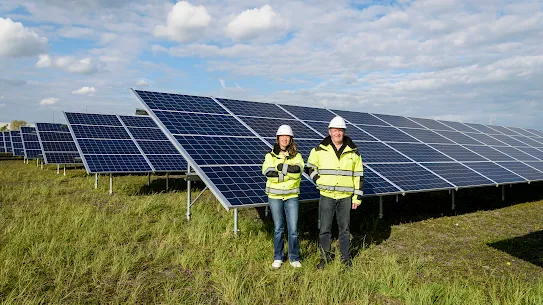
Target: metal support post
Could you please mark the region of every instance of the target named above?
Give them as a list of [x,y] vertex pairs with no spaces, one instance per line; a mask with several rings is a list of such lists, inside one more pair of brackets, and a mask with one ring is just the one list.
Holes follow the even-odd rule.
[[43,170],[43,167],[44,163],[42,159],[40,163],[41,163],[41,170]]
[[[191,183],[190,179],[187,178],[187,208],[186,217],[187,221],[190,221],[191,215],[191,204],[192,206],[191,199]],[[190,174],[191,170],[191,168],[189,164],[187,171],[187,176]]]
[[268,217],[269,213],[269,206],[265,206],[265,217]]
[[383,212],[383,197],[381,196],[379,196],[379,218],[382,219],[384,215]]
[[169,187],[169,173],[166,173],[166,191],[168,191]]
[[112,189],[112,175],[110,172],[110,188],[109,193],[111,196],[113,192]]
[[238,232],[238,210],[236,207],[234,210],[234,236],[237,236]]
[[57,175],[60,174],[60,164],[57,164]]
[[455,190],[453,190],[455,189],[451,190],[452,198],[452,209],[454,212],[455,208]]
[[66,165],[64,165],[64,176],[66,176]]
[[39,167],[39,159],[36,159],[36,166]]
[[147,186],[150,186],[151,178],[151,174],[149,173],[147,177]]
[[505,187],[506,186],[502,185],[502,191],[501,189],[502,193],[501,191],[502,195],[502,201],[506,200],[505,199]]
[[399,195],[396,195],[396,202],[399,202]]
[[96,190],[98,187],[98,175],[99,174],[95,173],[95,183],[94,186]]

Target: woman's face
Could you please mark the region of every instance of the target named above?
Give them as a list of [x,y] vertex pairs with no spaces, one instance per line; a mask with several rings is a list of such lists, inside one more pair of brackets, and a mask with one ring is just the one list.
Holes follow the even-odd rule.
[[290,143],[290,139],[291,137],[287,135],[280,135],[278,138],[279,145],[281,149],[282,150],[286,150],[286,149]]

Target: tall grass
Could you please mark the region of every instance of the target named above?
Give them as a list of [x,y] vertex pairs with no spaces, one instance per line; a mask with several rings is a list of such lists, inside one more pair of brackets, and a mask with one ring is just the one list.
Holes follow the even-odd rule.
[[[194,207],[192,222],[186,222],[186,191],[174,191],[137,195],[146,182],[146,177],[130,176],[116,177],[114,183],[116,193],[109,197],[104,180],[97,191],[93,189],[93,178],[80,170],[69,171],[68,176],[56,175],[53,167],[42,170],[18,161],[0,161],[0,299],[3,304],[54,303],[70,303],[269,304],[543,304],[543,282],[512,273],[506,276],[475,272],[452,276],[443,265],[439,265],[434,257],[440,251],[415,253],[396,246],[403,245],[398,239],[407,230],[413,230],[408,236],[420,236],[450,220],[455,222],[462,217],[477,218],[476,214],[424,221],[418,228],[416,224],[394,226],[389,240],[380,245],[370,244],[362,248],[353,259],[353,270],[347,270],[336,260],[320,272],[315,269],[318,259],[316,237],[301,234],[302,269],[293,269],[287,263],[279,270],[271,270],[272,241],[269,223],[260,219],[254,210],[240,211],[240,237],[232,236],[232,216],[207,192]],[[465,247],[475,249],[488,241],[467,240]],[[539,213],[539,205],[526,204],[528,210]],[[533,226],[540,219],[532,215]],[[541,273],[539,268],[526,269]],[[484,211],[479,218],[486,219]]]

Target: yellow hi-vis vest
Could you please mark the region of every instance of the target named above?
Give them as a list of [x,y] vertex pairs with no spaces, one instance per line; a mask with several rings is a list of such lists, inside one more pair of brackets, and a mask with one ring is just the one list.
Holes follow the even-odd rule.
[[[286,200],[292,198],[297,197],[300,192],[300,188],[301,174],[304,169],[304,162],[301,154],[297,152],[295,156],[282,156],[279,146],[276,144],[271,152],[267,153],[262,168],[262,173],[267,176],[266,191],[269,197],[269,198]],[[299,172],[289,172],[289,166],[295,166],[296,164],[299,168]],[[277,168],[281,166],[281,171]]]
[[344,141],[345,147],[339,158],[332,146],[331,138],[327,137],[316,147],[312,149],[306,165],[308,173],[317,185],[321,195],[335,199],[340,199],[352,196],[352,202],[360,205],[363,193],[363,167],[361,157],[356,146],[349,137],[345,136]]

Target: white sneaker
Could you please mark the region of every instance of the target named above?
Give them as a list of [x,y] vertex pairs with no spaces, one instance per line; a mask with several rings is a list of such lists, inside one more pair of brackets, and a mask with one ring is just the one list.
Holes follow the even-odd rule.
[[276,269],[280,268],[282,264],[282,260],[274,260],[272,264],[272,268],[275,269]]
[[297,268],[301,268],[302,266],[300,262],[298,261],[291,261],[290,264],[292,267]]

